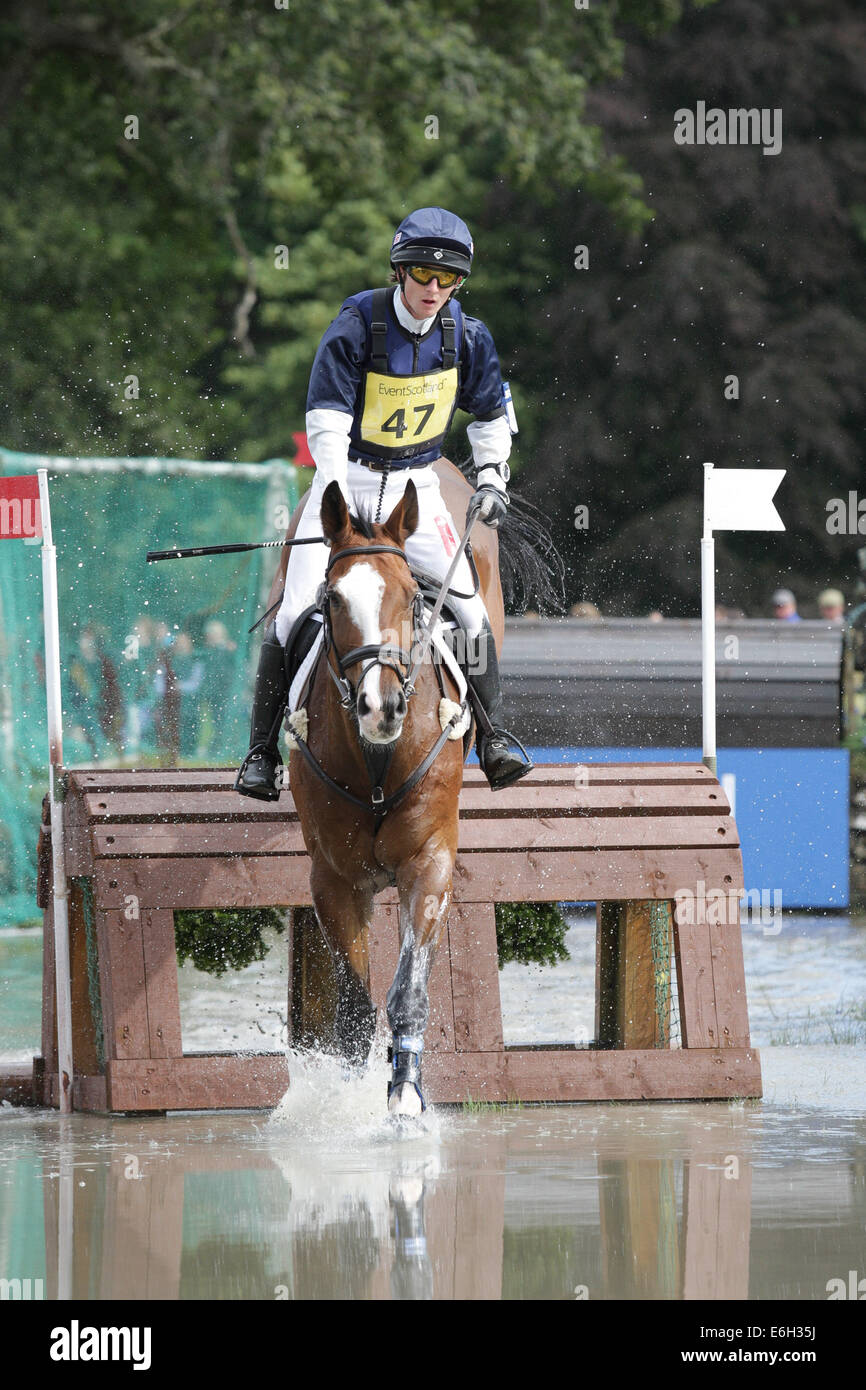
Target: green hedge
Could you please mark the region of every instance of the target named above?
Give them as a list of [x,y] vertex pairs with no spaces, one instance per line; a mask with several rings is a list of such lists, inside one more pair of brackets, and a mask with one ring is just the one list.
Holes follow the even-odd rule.
[[[269,947],[263,932],[270,929],[282,934],[286,928],[282,913],[272,908],[175,912],[176,945],[179,965],[189,961],[199,970],[219,977],[230,969],[241,969],[255,961],[264,959]],[[523,964],[554,965],[569,958],[564,939],[567,925],[558,904],[496,904],[496,924],[499,966],[514,961]]]

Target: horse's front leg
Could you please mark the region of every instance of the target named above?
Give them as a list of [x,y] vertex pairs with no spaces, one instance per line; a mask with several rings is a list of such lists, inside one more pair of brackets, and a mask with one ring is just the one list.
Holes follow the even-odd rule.
[[388,1090],[388,1110],[395,1115],[418,1116],[426,1107],[421,1085],[421,1058],[424,1035],[429,1015],[428,983],[435,951],[447,922],[451,902],[454,853],[444,840],[430,841],[418,854],[400,864],[396,874],[400,903],[400,951],[396,973],[387,997],[387,1012],[392,1035],[392,1075]]
[[337,876],[324,858],[314,854],[310,881],[313,903],[321,929],[335,963],[338,997],[335,1025],[335,1043],[340,1055],[355,1063],[365,1063],[375,1034],[376,1010],[371,999],[369,983],[369,923],[372,907],[372,892]]

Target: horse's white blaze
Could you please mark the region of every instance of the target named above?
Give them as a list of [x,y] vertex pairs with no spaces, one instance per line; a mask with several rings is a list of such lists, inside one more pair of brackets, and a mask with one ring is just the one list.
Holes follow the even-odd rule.
[[[361,632],[361,645],[381,644],[380,617],[381,603],[385,588],[384,578],[368,562],[359,562],[352,565],[346,574],[334,586],[348,607],[350,617]],[[362,686],[369,702],[372,716],[379,716],[382,707],[380,679],[381,667],[377,664],[370,668],[358,687],[359,695]]]

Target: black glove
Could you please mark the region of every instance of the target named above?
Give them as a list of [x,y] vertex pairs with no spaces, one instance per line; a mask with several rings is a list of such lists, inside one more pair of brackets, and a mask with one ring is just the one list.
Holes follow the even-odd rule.
[[509,502],[507,493],[492,485],[484,485],[476,490],[470,500],[467,508],[466,519],[467,526],[477,512],[485,523],[495,529],[499,526],[506,516]]

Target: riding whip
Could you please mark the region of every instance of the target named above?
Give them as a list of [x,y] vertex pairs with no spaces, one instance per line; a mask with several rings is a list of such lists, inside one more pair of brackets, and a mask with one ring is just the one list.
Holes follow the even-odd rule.
[[432,639],[432,635],[452,579],[469,540],[472,530],[481,513],[477,510],[467,525],[442,584],[440,591],[432,610],[428,623],[422,630],[417,646],[417,653],[407,675],[404,688],[407,695],[414,690],[414,679]]
[[146,555],[146,561],[151,562],[168,559],[183,558],[206,555],[236,553],[250,551],[260,548],[270,548],[303,544],[322,543],[325,539],[323,535],[296,539],[278,540],[260,543],[243,543],[201,547],[193,547],[160,551],[149,551]]

